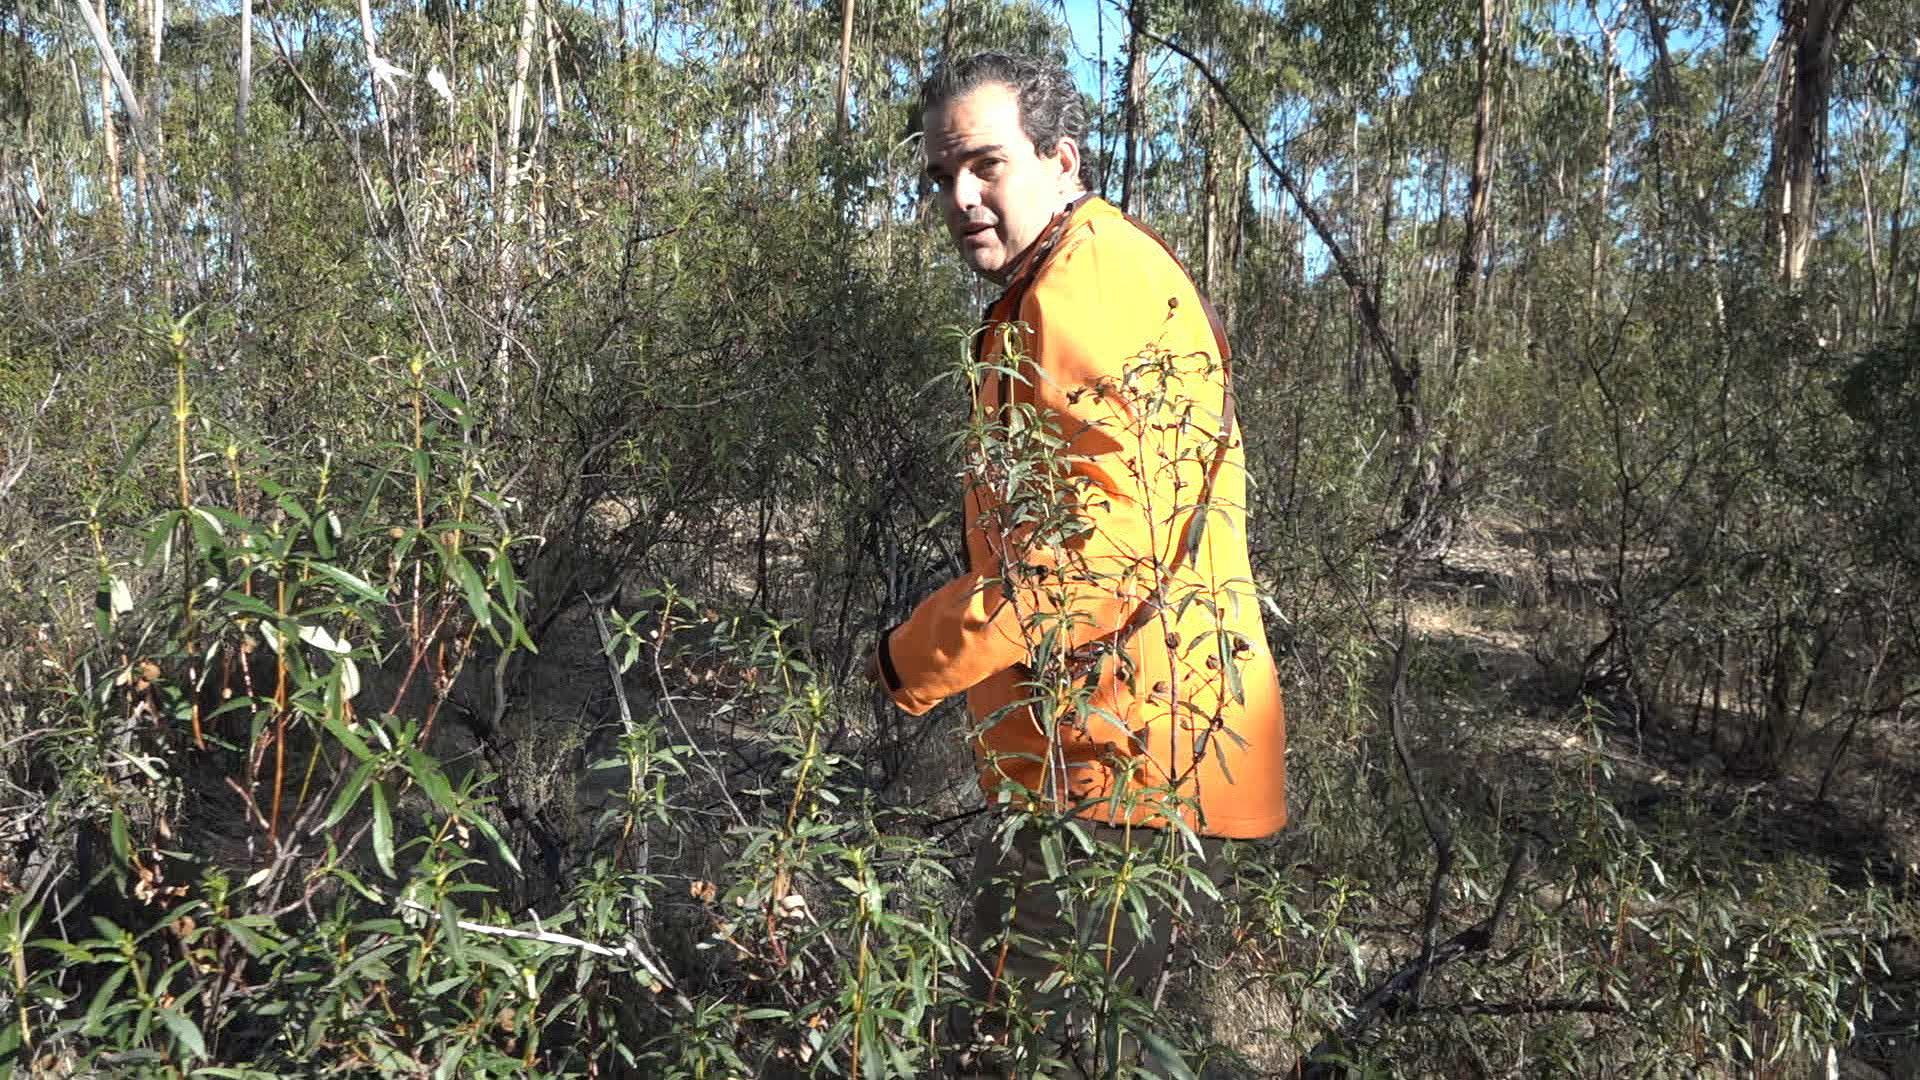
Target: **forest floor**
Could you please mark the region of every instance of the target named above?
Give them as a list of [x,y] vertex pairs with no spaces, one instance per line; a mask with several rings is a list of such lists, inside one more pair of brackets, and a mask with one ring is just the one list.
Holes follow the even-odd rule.
[[[1832,729],[1807,735],[1784,772],[1765,778],[1739,775],[1737,746],[1756,711],[1725,707],[1706,726],[1696,713],[1636,718],[1582,705],[1577,679],[1578,651],[1600,624],[1590,589],[1543,574],[1535,545],[1518,529],[1498,527],[1478,531],[1416,575],[1406,616],[1413,658],[1406,688],[1407,727],[1427,796],[1450,817],[1517,826],[1551,846],[1556,822],[1536,815],[1552,775],[1605,763],[1596,773],[1608,800],[1629,823],[1650,829],[1657,818],[1687,814],[1702,843],[1758,864],[1793,856],[1822,867],[1842,890],[1875,881],[1911,901],[1920,888],[1920,730],[1858,731],[1821,789],[1840,737]],[[1261,958],[1201,946],[1199,964],[1214,970],[1195,983],[1196,1002],[1238,1062],[1206,1075],[1276,1075],[1298,1052],[1287,1045],[1293,1006],[1284,996],[1259,993]],[[1859,1080],[1920,1080],[1920,942],[1910,937],[1889,944],[1881,986],[1893,988],[1895,1015],[1838,1052],[1827,1075]],[[1384,928],[1357,949],[1375,977],[1409,958],[1418,941],[1415,925]],[[1543,908],[1566,902],[1542,884],[1532,896]]]

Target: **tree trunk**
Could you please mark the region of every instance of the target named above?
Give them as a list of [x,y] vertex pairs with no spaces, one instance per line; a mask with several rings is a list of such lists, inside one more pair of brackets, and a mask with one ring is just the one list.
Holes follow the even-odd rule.
[[1596,311],[1601,283],[1606,270],[1613,239],[1609,215],[1614,171],[1614,136],[1617,106],[1617,39],[1619,26],[1612,18],[1602,25],[1603,41],[1603,94],[1602,165],[1593,214],[1588,301],[1588,311]]
[[240,0],[239,45],[236,75],[235,140],[232,158],[231,202],[228,210],[229,222],[228,266],[230,288],[237,294],[243,286],[245,195],[244,165],[247,153],[250,102],[252,89],[252,34],[253,0]]
[[837,88],[836,138],[843,145],[847,142],[849,130],[849,106],[850,60],[855,0],[841,0],[842,12],[838,81]]
[[[99,93],[101,105],[101,125],[104,151],[106,159],[106,182],[104,189],[117,217],[124,217],[120,189],[121,177],[120,154],[115,118],[114,99],[114,82],[110,64],[112,46],[106,31],[107,13],[105,0],[98,0],[97,23],[88,22],[101,56],[99,75]],[[78,0],[84,14],[93,14],[86,9],[85,0]],[[126,81],[123,73],[119,81]]]
[[1138,187],[1142,166],[1141,132],[1143,121],[1146,75],[1146,43],[1142,31],[1147,17],[1146,0],[1131,0],[1128,13],[1131,30],[1128,49],[1129,58],[1125,90],[1124,129],[1124,151],[1120,205],[1122,210],[1129,213],[1137,212]]
[[1823,177],[1822,155],[1829,98],[1833,79],[1833,58],[1839,33],[1853,0],[1790,0],[1781,18],[1791,58],[1781,73],[1786,104],[1784,124],[1776,129],[1775,159],[1778,163],[1779,192],[1774,209],[1777,272],[1782,283],[1797,287],[1803,280],[1815,230],[1815,186]]
[[501,397],[498,406],[500,418],[508,415],[510,393],[509,354],[517,295],[516,281],[517,225],[519,218],[518,189],[524,169],[520,145],[528,78],[532,68],[533,40],[539,21],[539,0],[525,0],[517,34],[514,79],[508,96],[507,139],[498,157],[497,173],[502,177],[496,211],[499,294],[497,321],[500,329],[494,356],[495,375]]

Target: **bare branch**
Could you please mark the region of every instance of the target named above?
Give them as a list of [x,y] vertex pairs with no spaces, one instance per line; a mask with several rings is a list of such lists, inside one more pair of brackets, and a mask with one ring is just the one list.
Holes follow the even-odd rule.
[[1408,368],[1383,324],[1378,298],[1372,285],[1359,270],[1307,197],[1304,187],[1272,154],[1263,135],[1253,125],[1243,108],[1205,62],[1183,47],[1140,26],[1136,28],[1143,37],[1167,48],[1191,63],[1227,107],[1264,162],[1299,208],[1303,216],[1327,250],[1337,272],[1350,291],[1369,339],[1387,364],[1398,389],[1404,380],[1410,385],[1419,378],[1417,368]]
[[[459,930],[486,936],[532,941],[573,949],[595,955],[631,960],[637,964],[662,987],[669,990],[677,990],[676,984],[663,968],[633,942],[620,946],[608,946],[568,935],[540,930],[531,931],[499,926],[458,918],[455,923]],[[401,899],[398,906],[445,921],[445,916],[436,910],[409,899]]]

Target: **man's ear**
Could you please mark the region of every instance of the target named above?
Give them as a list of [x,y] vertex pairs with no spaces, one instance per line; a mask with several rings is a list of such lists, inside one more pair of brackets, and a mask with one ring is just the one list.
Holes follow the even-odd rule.
[[1058,168],[1058,175],[1064,191],[1071,193],[1079,190],[1081,158],[1081,149],[1075,140],[1069,137],[1062,137],[1056,144],[1054,153],[1048,160]]

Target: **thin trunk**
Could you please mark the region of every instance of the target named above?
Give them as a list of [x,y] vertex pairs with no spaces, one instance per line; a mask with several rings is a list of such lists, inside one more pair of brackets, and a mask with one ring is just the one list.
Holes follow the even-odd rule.
[[[1912,126],[1907,124],[1904,136],[1900,180],[1897,197],[1891,216],[1887,263],[1889,276],[1888,281],[1889,296],[1888,313],[1890,317],[1897,300],[1897,291],[1904,264],[1904,242],[1906,235],[1904,225],[1910,188],[1913,144]],[[1920,286],[1920,273],[1916,273],[1916,284]]]
[[1111,151],[1107,127],[1108,104],[1107,93],[1107,61],[1104,43],[1104,14],[1096,10],[1097,98],[1098,105],[1094,120],[1101,152],[1097,191],[1104,197],[1110,194],[1109,182]]
[[1870,281],[1870,298],[1869,321],[1877,327],[1882,317],[1885,276],[1878,245],[1878,230],[1870,178],[1868,173],[1866,149],[1863,145],[1856,159],[1856,168],[1862,195],[1863,232],[1866,245],[1867,265]]
[[[146,106],[153,149],[153,160],[147,165],[157,171],[164,151],[164,126],[161,121],[163,85],[161,67],[165,17],[165,0],[149,0],[149,11],[151,18],[149,43],[150,49],[148,69],[146,74],[148,94]],[[148,213],[150,228],[157,229],[160,223],[150,204]],[[150,190],[153,180],[142,186]],[[149,204],[153,201],[149,195]]]
[[1617,104],[1617,40],[1619,28],[1617,16],[1602,23],[1603,43],[1603,102],[1602,161],[1599,186],[1594,205],[1587,308],[1590,312],[1597,309],[1600,285],[1605,275],[1613,240],[1609,214],[1614,171],[1614,138]]
[[[132,155],[133,205],[136,232],[147,226],[151,215],[145,143],[145,139],[135,142]],[[138,47],[143,11],[142,0],[135,0],[133,16],[130,20],[129,36],[135,47],[132,74],[144,83],[150,82],[150,77],[142,70],[147,56]],[[143,96],[141,102],[144,110],[148,102]],[[152,0],[143,0],[150,5]]]
[[515,74],[508,98],[507,140],[496,158],[504,158],[496,217],[498,228],[497,266],[500,292],[498,319],[500,332],[495,351],[495,373],[501,396],[499,405],[503,418],[509,406],[510,384],[508,353],[512,334],[513,312],[517,299],[515,254],[519,242],[515,235],[519,217],[518,191],[524,168],[520,145],[528,78],[532,69],[533,40],[538,24],[539,0],[524,0],[515,51]]
[[855,0],[841,0],[842,16],[837,93],[836,138],[843,146],[846,142],[849,132],[849,93],[851,48]]
[[615,13],[618,41],[619,84],[621,93],[622,107],[620,121],[623,145],[631,146],[635,142],[636,130],[632,122],[634,110],[632,73],[630,65],[630,30],[625,0],[616,0]]
[[1202,248],[1201,282],[1206,295],[1211,298],[1219,295],[1218,281],[1219,231],[1217,219],[1218,186],[1217,147],[1214,122],[1217,105],[1213,97],[1208,95],[1203,113]]
[[1122,211],[1137,213],[1138,186],[1142,164],[1141,132],[1143,121],[1146,75],[1146,43],[1143,30],[1147,14],[1145,0],[1131,0],[1128,14],[1131,30],[1128,49],[1129,58],[1125,92],[1124,125],[1124,157],[1120,203]]
[[1472,328],[1480,305],[1482,288],[1490,254],[1493,223],[1490,211],[1496,149],[1499,97],[1504,63],[1507,11],[1495,12],[1493,0],[1480,0],[1480,32],[1477,47],[1477,78],[1472,151],[1467,198],[1462,216],[1463,232],[1453,283],[1456,330],[1456,366],[1474,344]]
[[250,101],[252,89],[252,38],[253,0],[240,0],[239,53],[236,74],[235,141],[232,164],[232,198],[229,210],[229,242],[228,257],[230,286],[236,294],[243,286],[244,238],[243,231],[246,218],[244,170],[247,152]]
[[[119,66],[105,29],[107,17],[105,0],[98,0],[97,22],[93,21],[94,13],[86,8],[85,0],[81,0],[78,5],[87,18],[101,57],[99,76],[99,87],[101,126],[106,163],[106,197],[113,207],[116,217],[124,217],[120,188],[121,165],[114,105],[115,78],[113,69]],[[127,81],[122,71],[117,80],[124,87]],[[128,89],[122,89],[122,95],[128,94]]]
[[387,74],[387,62],[378,54],[376,30],[370,10],[369,0],[358,0],[358,12],[362,37],[369,73],[372,103],[381,134],[383,147],[391,158],[392,140],[385,89],[385,83],[392,77]]
[[1833,57],[1840,30],[1850,10],[1852,0],[1793,0],[1790,8],[1783,16],[1784,32],[1792,35],[1791,65],[1783,70],[1787,106],[1784,128],[1777,133],[1776,155],[1779,161],[1780,198],[1777,207],[1777,271],[1782,282],[1795,287],[1803,281],[1815,231],[1815,186],[1822,178],[1826,119],[1834,71]]
[[1710,200],[1704,184],[1694,176],[1691,163],[1685,161],[1687,149],[1673,121],[1676,115],[1684,117],[1683,92],[1676,74],[1665,28],[1661,22],[1651,0],[1641,0],[1641,7],[1655,51],[1653,107],[1650,111],[1652,134],[1651,142],[1656,162],[1664,161],[1676,170],[1698,242],[1705,248],[1705,273],[1710,288],[1716,328],[1725,331],[1725,302],[1720,273],[1722,263],[1717,234],[1711,218]]

